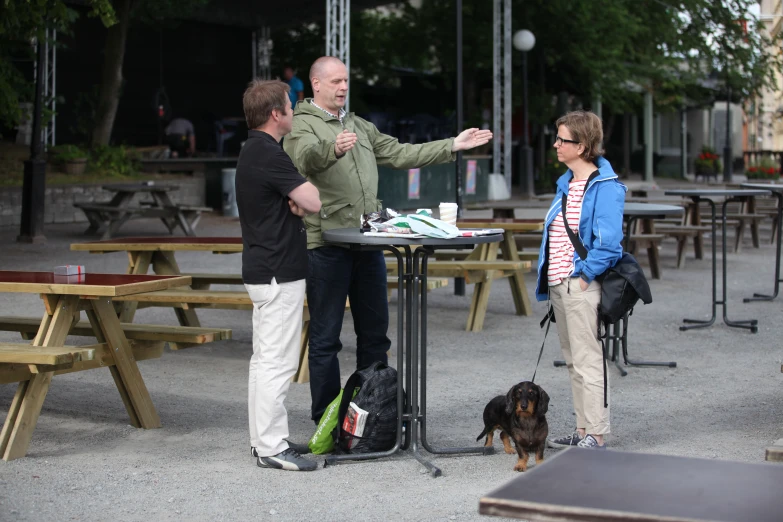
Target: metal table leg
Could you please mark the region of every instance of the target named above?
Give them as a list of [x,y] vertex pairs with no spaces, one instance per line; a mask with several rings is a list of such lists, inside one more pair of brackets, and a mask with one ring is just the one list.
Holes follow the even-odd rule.
[[774,194],[778,200],[777,226],[776,249],[775,272],[774,290],[772,295],[754,293],[754,296],[750,298],[744,298],[742,302],[761,301],[769,301],[773,300],[778,296],[781,279],[780,275],[781,247],[781,220],[783,217],[783,193],[775,192]]
[[[421,344],[420,353],[415,339],[414,342],[414,356],[419,356],[421,367],[420,408],[420,414],[417,418],[421,431],[421,442],[424,449],[432,454],[471,454],[476,453],[484,455],[494,454],[494,448],[481,446],[454,448],[435,448],[427,441],[426,422],[427,359],[426,349],[427,343],[427,262],[432,250],[421,248],[416,251],[414,258],[414,273],[418,264],[417,256],[421,252],[421,273],[419,277],[421,282],[419,286],[421,290]],[[432,472],[433,476],[438,476],[441,471],[433,467]],[[415,383],[415,374],[417,365],[415,361],[413,367]],[[417,456],[421,463],[427,465],[426,461]]]
[[[678,327],[682,332],[691,329],[708,327],[714,324],[717,314],[717,304],[719,304],[717,300],[717,252],[716,248],[717,240],[716,215],[716,210],[715,203],[709,199],[705,199],[711,206],[712,224],[712,314],[711,318],[707,320],[689,319],[683,319],[683,322],[690,324]],[[695,211],[698,215],[699,210],[698,205],[700,198],[694,197]],[[724,243],[723,247],[724,255],[724,271],[725,269],[725,226],[724,229]]]
[[661,362],[649,361],[633,360],[628,358],[627,346],[628,324],[629,314],[626,314],[622,320],[623,326],[622,334],[620,338],[624,363],[629,366],[655,366],[676,368],[677,363],[673,361],[669,362]]
[[[403,375],[403,357],[405,333],[403,320],[404,314],[402,295],[399,296],[397,308],[397,349],[398,363],[397,374],[397,401],[398,415],[396,439],[394,446],[387,451],[358,454],[332,455],[326,457],[324,467],[341,461],[352,460],[360,461],[392,456],[402,449],[403,436],[402,431],[403,420],[409,417],[405,407],[403,383],[405,379]],[[404,289],[403,280],[408,274],[403,272],[403,264],[402,255],[396,248],[384,247],[377,250],[386,250],[394,254],[397,259],[398,267],[398,289]],[[406,247],[406,262],[410,257],[410,249]],[[410,371],[409,366],[404,369]]]
[[722,253],[723,257],[722,268],[722,299],[719,303],[723,305],[723,322],[730,327],[749,329],[753,333],[757,333],[758,329],[757,325],[758,321],[754,319],[742,320],[730,320],[727,316],[727,285],[726,234],[727,206],[729,202],[735,201],[735,198],[727,198],[722,205]]

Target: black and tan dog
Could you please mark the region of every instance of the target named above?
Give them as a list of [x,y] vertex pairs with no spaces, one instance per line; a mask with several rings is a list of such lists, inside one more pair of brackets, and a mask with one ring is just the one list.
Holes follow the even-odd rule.
[[514,467],[515,471],[526,472],[530,452],[534,452],[536,465],[543,461],[548,431],[548,426],[545,416],[548,409],[549,397],[545,391],[534,383],[526,381],[513,386],[505,396],[497,396],[488,403],[483,414],[485,428],[478,437],[477,441],[486,435],[485,447],[492,447],[494,430],[501,430],[500,435],[506,453],[510,454],[515,453],[510,444],[510,438],[514,440],[519,461]]

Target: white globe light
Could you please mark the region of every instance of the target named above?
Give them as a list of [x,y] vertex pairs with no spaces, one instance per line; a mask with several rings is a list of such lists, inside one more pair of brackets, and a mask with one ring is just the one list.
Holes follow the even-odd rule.
[[513,39],[513,44],[516,49],[525,52],[532,50],[535,44],[535,36],[531,31],[527,30],[519,30],[514,34]]

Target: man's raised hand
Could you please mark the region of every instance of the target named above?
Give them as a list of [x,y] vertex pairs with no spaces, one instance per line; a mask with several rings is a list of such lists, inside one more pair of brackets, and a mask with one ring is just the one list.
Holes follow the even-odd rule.
[[344,129],[341,133],[338,134],[336,138],[334,147],[336,156],[339,157],[343,156],[346,152],[353,148],[357,140],[357,135]]
[[493,137],[492,131],[487,130],[483,130],[475,128],[465,130],[456,137],[453,144],[452,151],[453,152],[468,150],[488,143]]

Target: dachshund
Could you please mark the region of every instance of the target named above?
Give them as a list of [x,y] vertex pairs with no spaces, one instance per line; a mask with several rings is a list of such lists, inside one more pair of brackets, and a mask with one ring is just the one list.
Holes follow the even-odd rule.
[[494,431],[499,430],[506,454],[514,454],[509,438],[514,438],[518,460],[513,470],[522,472],[526,471],[530,452],[535,452],[535,464],[543,462],[548,432],[548,426],[545,416],[548,409],[549,396],[540,386],[526,380],[513,386],[505,396],[497,396],[488,403],[483,413],[484,431],[477,437],[477,441],[486,435],[485,447],[492,447]]

